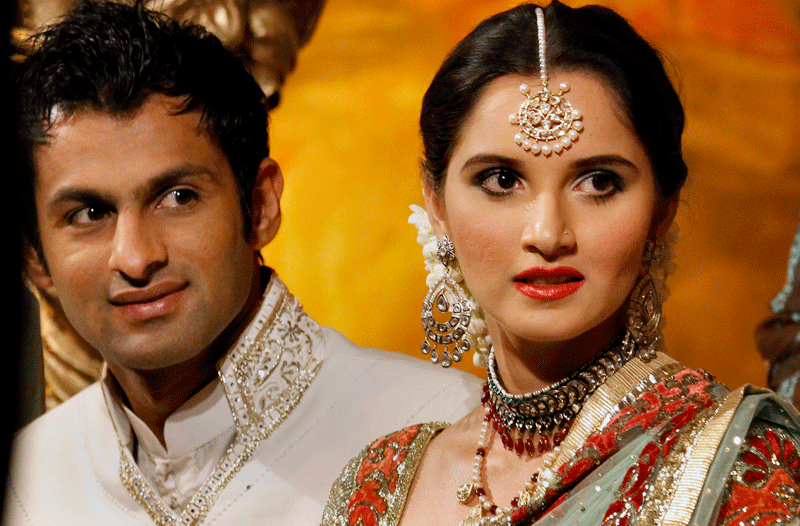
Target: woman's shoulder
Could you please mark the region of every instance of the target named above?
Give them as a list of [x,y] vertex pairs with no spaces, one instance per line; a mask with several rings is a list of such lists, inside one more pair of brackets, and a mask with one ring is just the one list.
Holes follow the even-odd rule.
[[771,521],[792,523],[800,518],[800,417],[787,401],[770,391],[746,385],[731,394],[740,396],[740,400],[717,453],[724,458],[727,451],[733,452],[720,467],[727,471],[727,482],[723,491],[716,523],[727,525],[756,522],[767,515]]
[[425,449],[432,439],[448,425],[440,422],[413,425],[380,437],[365,447],[349,461],[332,487],[323,516],[322,524],[326,526],[360,523],[382,525],[396,523],[403,508],[410,485]]
[[366,478],[372,471],[378,471],[383,474],[391,473],[401,465],[411,462],[418,462],[422,452],[436,434],[447,428],[448,424],[437,422],[416,424],[388,434],[377,439],[364,448],[354,459],[358,459],[359,471],[361,478]]

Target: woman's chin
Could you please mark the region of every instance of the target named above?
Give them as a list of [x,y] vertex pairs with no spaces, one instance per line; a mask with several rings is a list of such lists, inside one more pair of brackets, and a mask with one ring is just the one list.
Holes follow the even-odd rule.
[[602,321],[593,320],[582,317],[571,319],[563,315],[557,316],[538,317],[536,323],[531,323],[527,320],[505,325],[499,331],[499,338],[492,337],[496,347],[503,340],[515,348],[535,350],[536,349],[549,350],[560,347],[567,349],[574,347],[585,349],[599,346],[598,350],[612,341],[619,333],[622,321],[613,315]]

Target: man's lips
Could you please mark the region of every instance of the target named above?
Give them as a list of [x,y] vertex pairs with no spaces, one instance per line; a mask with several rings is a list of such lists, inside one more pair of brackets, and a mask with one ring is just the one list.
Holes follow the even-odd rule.
[[139,322],[155,319],[168,314],[175,308],[188,284],[184,282],[162,281],[140,289],[131,289],[122,291],[115,294],[109,300],[111,304],[119,308],[119,312],[129,320]]
[[584,281],[584,276],[574,268],[561,266],[552,268],[540,267],[529,268],[519,273],[514,279],[515,285],[520,292],[529,297],[540,300],[556,300],[564,298],[576,292],[582,285]]
[[122,306],[133,304],[148,303],[152,302],[183,289],[188,285],[184,282],[166,281],[162,281],[143,288],[123,290],[112,295],[109,300],[113,305]]

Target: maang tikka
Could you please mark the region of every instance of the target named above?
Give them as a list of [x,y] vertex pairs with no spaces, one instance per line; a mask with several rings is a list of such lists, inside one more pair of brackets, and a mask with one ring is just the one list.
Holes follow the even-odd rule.
[[446,269],[443,276],[431,287],[424,299],[421,316],[426,337],[421,347],[421,353],[428,355],[433,363],[439,363],[440,359],[443,367],[450,367],[452,361],[459,362],[463,354],[470,350],[471,346],[467,338],[467,331],[470,320],[470,304],[465,292],[453,278],[447,268],[455,259],[454,247],[448,236],[444,236],[437,244],[437,259]]
[[537,155],[541,153],[548,157],[553,152],[560,154],[577,140],[583,128],[582,114],[571,105],[563,96],[570,89],[566,81],[560,84],[560,91],[557,95],[548,89],[548,79],[546,65],[546,39],[543,9],[536,7],[540,76],[543,88],[533,96],[528,85],[522,84],[519,89],[526,97],[518,112],[508,116],[511,124],[519,126],[520,130],[515,136],[515,142],[525,150]]

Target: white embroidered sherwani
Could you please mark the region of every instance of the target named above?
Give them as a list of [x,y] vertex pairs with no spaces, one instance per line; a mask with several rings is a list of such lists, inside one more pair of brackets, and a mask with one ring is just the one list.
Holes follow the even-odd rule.
[[145,524],[288,525],[318,524],[330,487],[344,464],[364,443],[378,435],[419,421],[455,421],[476,405],[480,395],[480,379],[458,371],[446,371],[406,356],[358,347],[332,329],[320,327],[304,311],[273,272],[258,313],[235,345],[218,364],[219,378],[197,393],[166,421],[164,446],[121,402],[111,377],[95,384],[24,428],[15,441],[12,474],[6,495],[6,525],[133,525]]

